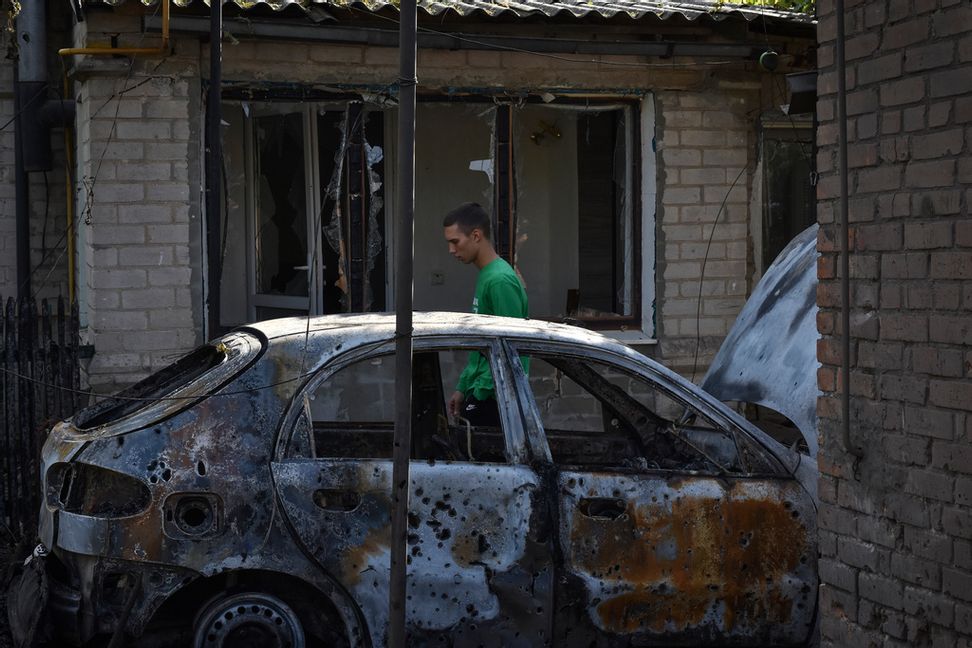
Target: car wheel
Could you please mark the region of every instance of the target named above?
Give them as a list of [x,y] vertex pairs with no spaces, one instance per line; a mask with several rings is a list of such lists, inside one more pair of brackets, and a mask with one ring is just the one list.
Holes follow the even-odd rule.
[[195,620],[193,631],[193,648],[305,648],[304,632],[299,617],[284,601],[270,594],[254,592],[244,592],[230,595],[222,595],[209,602]]

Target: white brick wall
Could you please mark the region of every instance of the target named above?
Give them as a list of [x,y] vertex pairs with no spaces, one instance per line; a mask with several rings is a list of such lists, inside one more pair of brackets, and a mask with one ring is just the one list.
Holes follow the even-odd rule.
[[[95,346],[95,356],[87,371],[91,388],[104,392],[128,384],[167,364],[201,341],[201,309],[191,284],[201,270],[200,261],[191,262],[190,242],[199,236],[198,206],[198,178],[188,179],[188,161],[199,154],[200,144],[186,122],[191,111],[190,82],[183,77],[197,75],[194,46],[188,47],[193,58],[172,57],[165,60],[137,60],[130,72],[93,74],[78,84],[82,100],[79,110],[79,170],[90,193],[83,192],[79,200],[82,219],[82,254],[88,270],[82,277],[82,298],[87,317],[87,341]],[[104,27],[98,18],[88,30]]]

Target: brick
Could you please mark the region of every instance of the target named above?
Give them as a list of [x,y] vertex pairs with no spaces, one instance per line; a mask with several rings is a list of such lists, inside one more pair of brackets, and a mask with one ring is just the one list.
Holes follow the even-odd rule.
[[923,589],[905,586],[903,591],[904,611],[908,614],[922,618],[926,618],[935,623],[942,625],[951,625],[954,615],[954,603],[945,596]]
[[963,134],[962,129],[950,129],[950,130],[932,133],[928,133],[912,138],[911,151],[913,159],[927,159],[959,154],[963,147]]
[[916,556],[944,564],[950,564],[952,553],[952,540],[948,535],[935,531],[920,529],[908,526],[903,529],[904,547],[912,552]]
[[962,66],[956,68],[934,73],[930,77],[930,96],[934,98],[948,96],[968,94],[972,91],[972,66]]
[[916,192],[911,195],[911,215],[919,215],[923,217],[932,217],[959,213],[961,209],[961,192],[939,189],[931,192]]
[[856,248],[861,251],[876,251],[897,250],[902,247],[903,224],[897,223],[882,223],[878,225],[863,225],[856,228],[855,235]]
[[880,377],[880,397],[885,400],[894,400],[919,404],[924,404],[927,390],[927,380],[919,376],[905,376],[886,374]]
[[894,492],[887,495],[887,508],[891,517],[895,518],[898,522],[920,527],[928,527],[930,518],[928,507],[924,499],[901,493]]
[[125,247],[119,249],[119,265],[128,266],[156,266],[171,265],[174,261],[171,247],[157,246],[138,246],[134,247]]
[[972,253],[968,252],[936,251],[930,255],[930,276],[934,279],[972,279]]
[[881,340],[928,341],[928,321],[926,315],[907,315],[896,313],[883,313],[880,317]]
[[[900,53],[893,53],[888,55],[882,56],[864,61],[858,64],[857,69],[857,79],[860,84],[870,84],[892,78],[900,77],[902,69],[902,57]],[[908,54],[910,57],[910,50]]]
[[845,46],[845,57],[848,61],[872,55],[877,49],[879,44],[879,36],[875,31],[847,39]]
[[[870,117],[875,117],[871,114],[878,109],[878,95],[876,91],[869,89],[864,90],[859,90],[847,93],[847,116],[859,115],[867,113]],[[875,123],[875,132],[876,130],[876,121]]]
[[[912,349],[912,369],[917,373],[948,377],[961,377],[963,373],[963,359],[961,351],[954,349],[944,349],[936,347],[919,346]],[[930,337],[935,341],[936,334],[933,329],[930,333]],[[932,324],[931,329],[936,328]]]
[[930,456],[930,442],[926,439],[917,438],[895,435],[888,435],[883,438],[882,445],[887,458],[904,464],[921,466],[928,463]]
[[902,587],[896,580],[875,574],[861,573],[858,582],[859,593],[861,597],[881,604],[896,610],[903,609]]
[[909,21],[885,27],[883,31],[882,50],[887,51],[926,41],[930,30],[930,20],[926,17],[914,17]]
[[866,193],[896,190],[901,187],[901,167],[897,166],[883,166],[878,168],[868,169],[861,171],[858,175],[857,191],[861,193]]
[[955,176],[955,160],[937,160],[925,162],[912,162],[907,165],[905,171],[905,185],[910,188],[943,187],[954,185]]
[[968,635],[972,635],[972,606],[956,605],[955,612],[955,622],[954,626],[957,631]]
[[972,446],[941,441],[933,442],[932,451],[932,466],[946,471],[953,471],[968,474],[972,474]]
[[943,569],[943,584],[942,588],[944,593],[965,601],[972,601],[972,574],[947,567]]
[[949,315],[937,315],[930,321],[929,336],[932,342],[942,342],[950,344],[972,345],[972,318]]
[[907,480],[904,486],[904,492],[929,499],[933,499],[945,502],[951,502],[953,497],[953,478],[947,474],[930,470],[923,470],[914,468],[907,473]]
[[972,10],[967,4],[952,10],[939,12],[933,17],[933,26],[935,35],[939,38],[959,34],[965,34],[972,31]]
[[920,77],[914,77],[886,83],[880,87],[880,106],[895,106],[917,102],[925,98],[925,85],[924,78]]
[[929,404],[948,408],[972,411],[972,383],[963,381],[930,380],[928,400]]
[[189,234],[188,227],[179,223],[178,225],[148,225],[146,228],[149,242],[156,243],[189,243]]
[[[954,438],[953,417],[951,412],[921,407],[905,406],[904,413],[906,429],[908,433],[937,439],[950,440]],[[933,465],[940,468],[943,466],[935,463],[933,458]]]
[[702,154],[700,150],[690,149],[674,149],[670,148],[662,151],[662,158],[665,164],[671,166],[682,166],[697,167],[701,165],[702,161]]
[[857,571],[851,567],[841,562],[835,560],[821,559],[818,563],[819,576],[822,584],[826,584],[854,594],[856,590]]
[[906,72],[915,72],[945,66],[953,62],[954,54],[954,44],[950,41],[940,41],[921,47],[910,47],[905,54],[904,68]]
[[917,223],[907,223],[904,227],[904,240],[909,250],[951,247],[952,243],[952,225],[948,222],[921,222]]
[[90,286],[96,290],[118,288],[139,288],[146,286],[146,279],[144,270],[126,269],[121,270],[109,269],[96,269],[91,271],[91,281]]
[[972,478],[958,477],[955,481],[955,485],[954,500],[956,504],[967,506],[972,505]]
[[928,268],[928,255],[923,253],[904,253],[900,254],[882,254],[881,275],[884,280],[899,278],[904,279],[922,279],[927,276]]
[[149,288],[141,290],[127,290],[122,293],[122,308],[131,309],[169,308],[175,305],[174,293],[171,288]]
[[929,128],[936,128],[944,126],[948,123],[950,117],[952,105],[950,101],[944,101],[934,104],[929,108],[928,119],[928,124]]

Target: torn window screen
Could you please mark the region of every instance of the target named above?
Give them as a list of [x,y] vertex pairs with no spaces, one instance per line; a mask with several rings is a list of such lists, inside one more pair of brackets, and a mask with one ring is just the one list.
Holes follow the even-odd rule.
[[384,228],[382,186],[384,125],[382,112],[369,109],[358,103],[350,103],[342,110],[320,110],[318,116],[318,152],[321,183],[321,215],[322,229],[326,244],[323,251],[323,313],[383,310],[385,305],[385,289]]
[[516,188],[516,262],[527,283],[532,316],[558,318],[567,316],[594,321],[628,319],[635,316],[635,258],[633,210],[633,109],[626,105],[523,105],[514,111]]

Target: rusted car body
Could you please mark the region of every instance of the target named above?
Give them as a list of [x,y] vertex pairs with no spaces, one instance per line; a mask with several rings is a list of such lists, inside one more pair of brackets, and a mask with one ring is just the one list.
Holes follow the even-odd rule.
[[[815,467],[804,457],[780,445],[699,388],[620,343],[583,329],[541,322],[433,312],[415,315],[413,394],[413,443],[409,510],[407,619],[410,645],[544,646],[673,645],[804,645],[817,617]],[[358,315],[270,321],[238,330],[202,348],[126,392],[55,426],[43,448],[42,475],[45,500],[40,513],[40,548],[11,592],[11,622],[18,640],[27,644],[49,637],[58,645],[79,645],[99,636],[115,636],[134,645],[253,645],[385,646],[388,613],[392,404],[394,316]],[[446,418],[445,402],[468,353],[488,355],[499,405],[501,425],[485,429]]]

